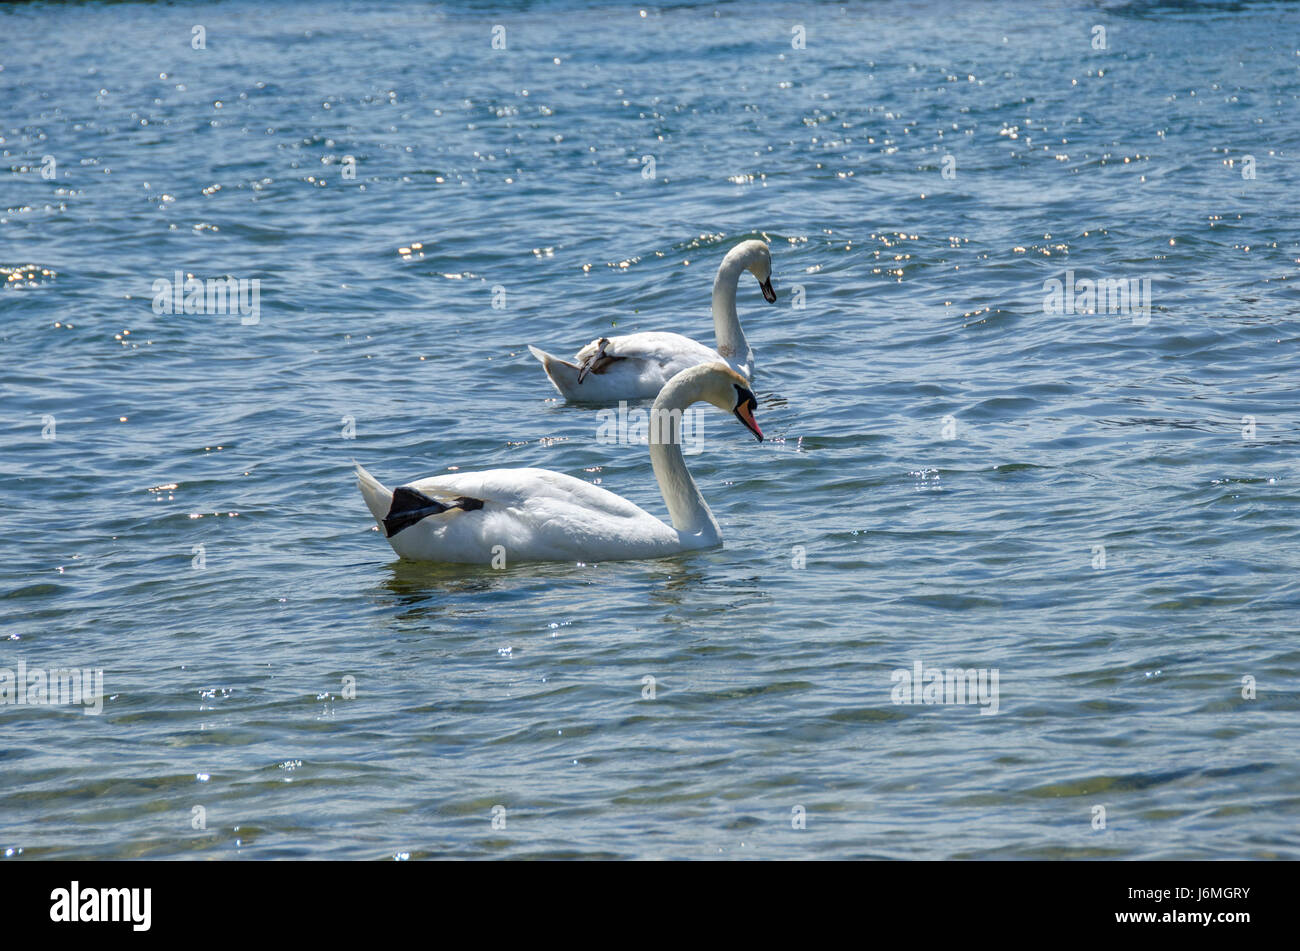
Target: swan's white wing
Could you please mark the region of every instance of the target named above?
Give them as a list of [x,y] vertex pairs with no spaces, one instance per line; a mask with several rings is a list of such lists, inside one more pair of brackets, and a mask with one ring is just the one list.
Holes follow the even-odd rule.
[[602,341],[604,355],[613,360],[634,360],[666,366],[670,364],[681,364],[682,369],[702,363],[719,360],[717,352],[705,345],[683,335],[665,332],[645,332],[597,339],[579,350],[574,361],[579,365],[594,358],[601,350]]
[[652,557],[682,550],[685,545],[676,531],[634,504],[602,488],[564,474],[542,469],[498,469],[479,472],[453,473],[419,480],[402,487],[446,503],[473,500],[477,505],[454,507],[422,518],[388,538],[397,554],[412,559],[452,562],[489,563],[546,560],[603,560]]
[[603,488],[566,474],[539,468],[514,468],[450,473],[418,480],[406,485],[434,498],[447,499],[467,497],[505,507],[518,507],[545,499],[562,501],[586,511],[627,518],[647,515],[638,506]]
[[530,351],[541,362],[557,391],[569,401],[611,404],[624,400],[653,399],[674,375],[692,366],[721,360],[745,377],[751,377],[752,364],[726,359],[704,344],[679,334],[663,332],[646,332],[633,334],[598,338],[579,350],[570,363],[530,345]]
[[654,398],[666,382],[683,369],[702,363],[720,360],[718,354],[703,344],[679,334],[658,332],[648,332],[597,339],[582,348],[571,363],[534,350],[558,391],[569,401],[603,403]]

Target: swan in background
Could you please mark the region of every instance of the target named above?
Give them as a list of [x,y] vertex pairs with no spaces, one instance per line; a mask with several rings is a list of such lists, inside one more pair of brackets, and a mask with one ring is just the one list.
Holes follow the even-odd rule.
[[529,349],[542,364],[553,385],[567,401],[603,403],[652,398],[684,368],[723,359],[735,372],[752,379],[755,358],[741,327],[736,310],[737,284],[743,271],[749,270],[758,281],[764,297],[769,303],[777,300],[771,284],[771,257],[768,245],[760,240],[745,240],[730,250],[720,265],[713,284],[712,309],[717,351],[677,333],[649,332],[598,338],[579,350],[571,363],[530,345]]
[[397,555],[412,560],[487,564],[503,554],[506,561],[598,561],[655,557],[722,544],[720,529],[687,468],[680,443],[681,411],[702,400],[734,414],[760,441],[764,438],[754,417],[756,401],[746,379],[717,361],[680,370],[660,392],[651,412],[649,450],[653,469],[671,519],[671,527],[624,498],[572,476],[538,468],[500,469],[442,475],[416,481],[390,491],[357,464],[358,484],[370,510]]

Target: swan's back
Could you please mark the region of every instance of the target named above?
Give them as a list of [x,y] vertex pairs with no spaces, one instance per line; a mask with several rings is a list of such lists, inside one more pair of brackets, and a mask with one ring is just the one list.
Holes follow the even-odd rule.
[[[553,385],[568,401],[614,404],[621,400],[653,399],[673,376],[690,367],[720,360],[719,354],[706,346],[681,334],[665,332],[643,332],[594,340],[578,351],[572,362],[562,360],[535,348],[530,348],[535,356],[542,362]],[[747,376],[752,372],[752,360],[749,365],[735,364],[732,368]]]
[[[455,508],[423,518],[388,538],[396,554],[413,560],[490,564],[545,560],[593,561],[650,557],[679,551],[685,546],[679,533],[626,499],[583,480],[547,469],[525,468],[446,474],[419,480],[404,487],[433,499],[449,503],[469,499],[483,503],[478,508]],[[362,480],[362,490],[380,526],[388,512],[378,513]]]

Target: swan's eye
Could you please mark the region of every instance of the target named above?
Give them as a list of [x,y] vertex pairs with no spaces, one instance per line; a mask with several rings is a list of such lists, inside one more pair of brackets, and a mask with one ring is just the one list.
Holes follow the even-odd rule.
[[739,408],[747,402],[750,404],[751,413],[757,407],[756,398],[752,392],[733,383],[733,387],[737,393],[736,403],[733,407],[733,411]]

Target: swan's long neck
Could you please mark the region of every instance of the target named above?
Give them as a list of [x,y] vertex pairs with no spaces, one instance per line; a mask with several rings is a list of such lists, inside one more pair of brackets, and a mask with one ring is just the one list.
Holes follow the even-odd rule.
[[747,258],[734,250],[723,259],[716,275],[712,293],[712,314],[714,323],[717,352],[728,360],[744,366],[749,361],[751,352],[739,321],[736,306],[736,297],[738,282],[747,265]]
[[720,531],[716,521],[685,464],[681,443],[683,413],[698,400],[698,375],[687,372],[677,376],[662,389],[652,408],[650,425],[649,448],[653,469],[674,528],[683,535],[700,536],[701,542],[712,543],[720,539]]

